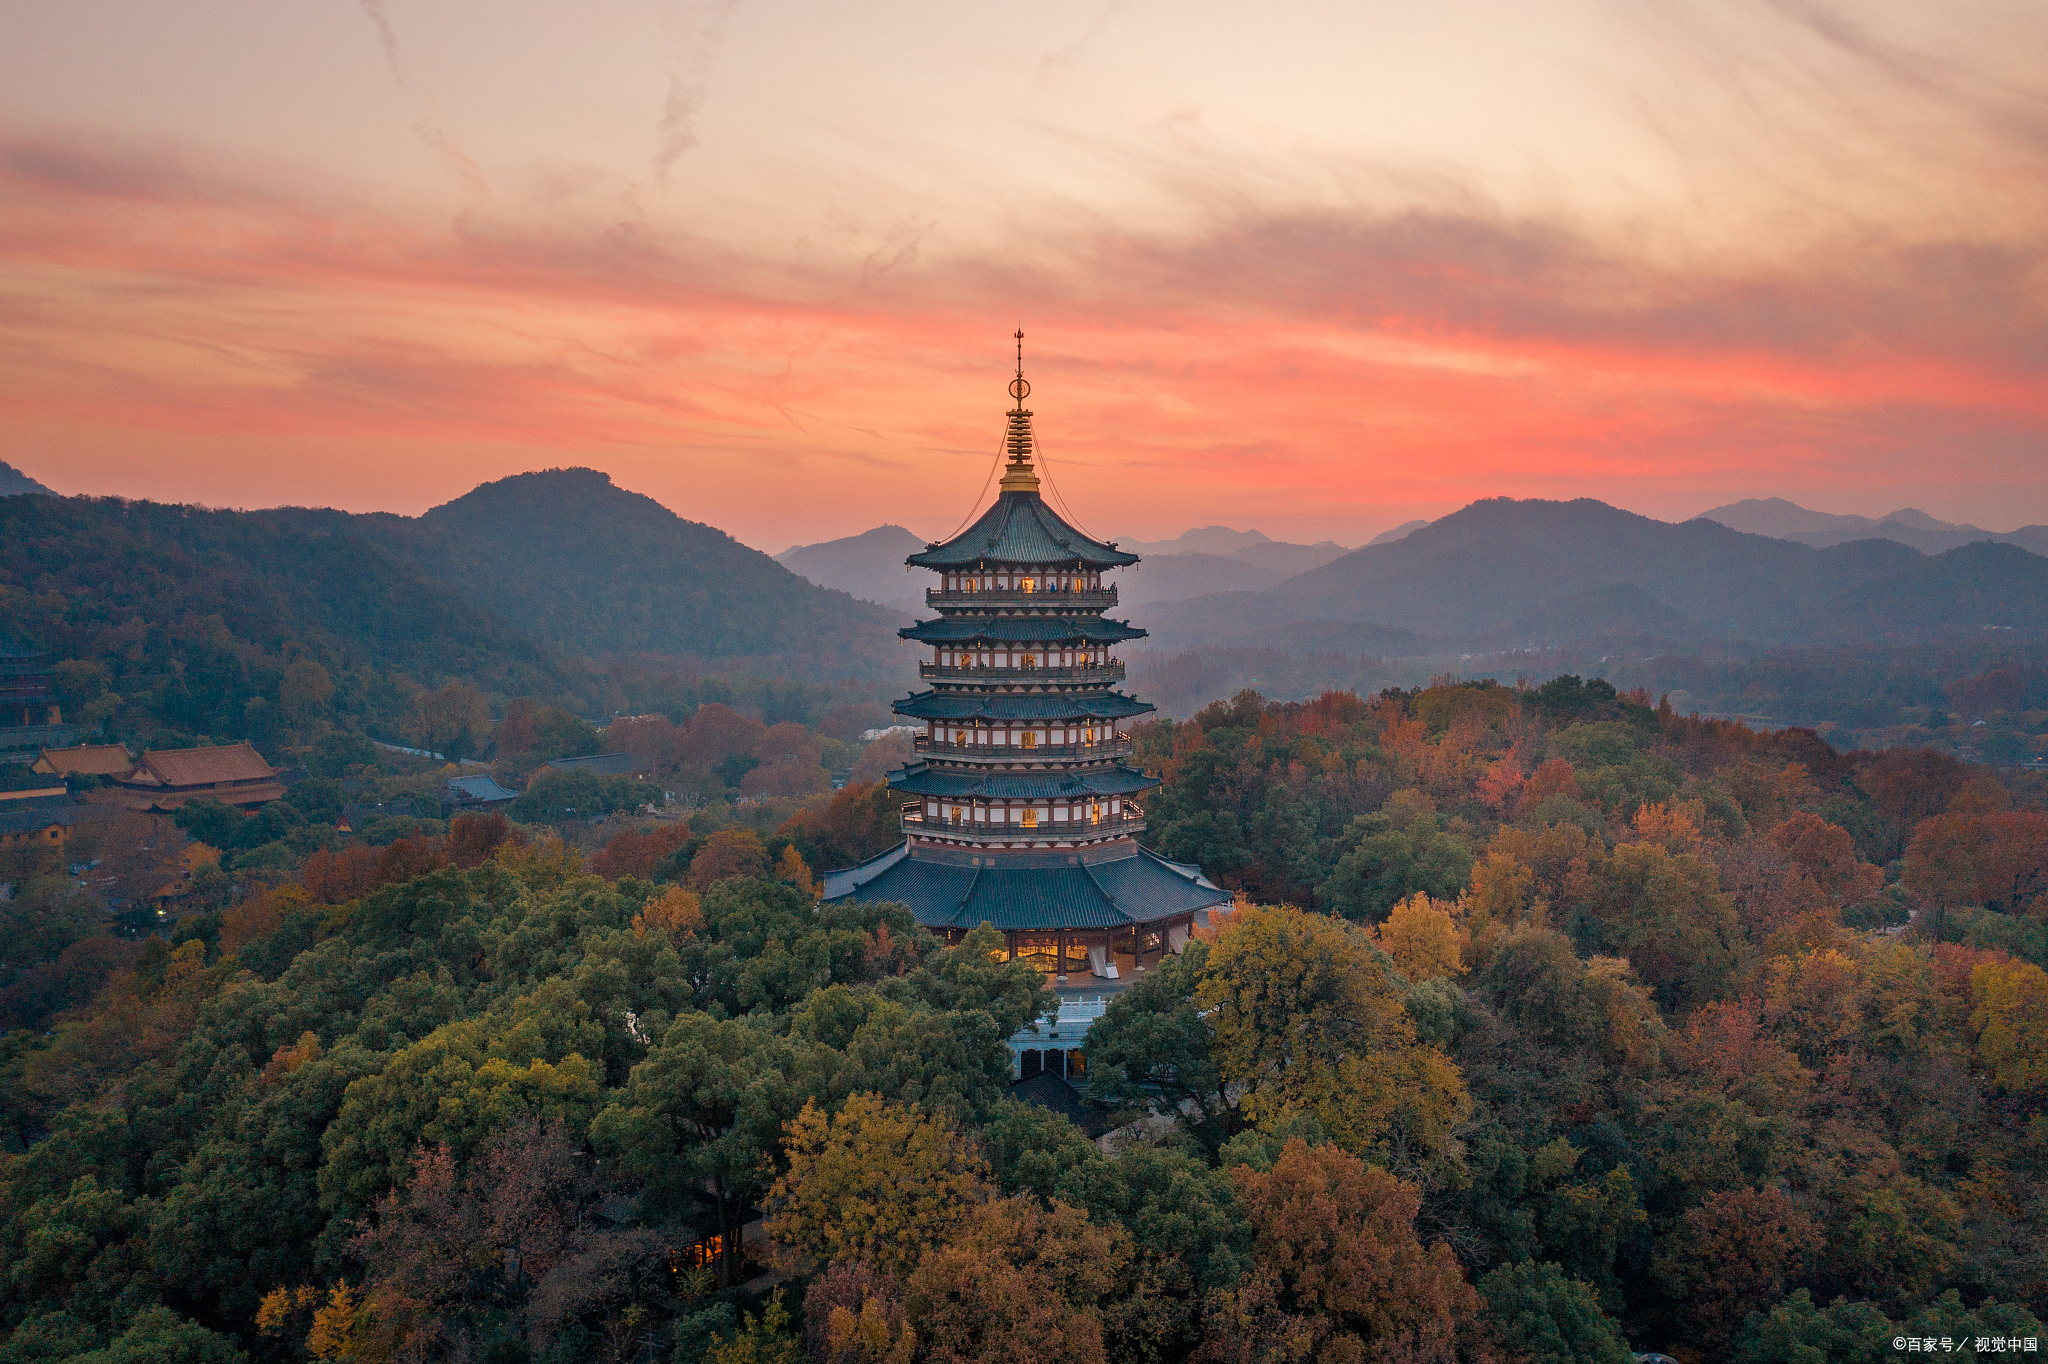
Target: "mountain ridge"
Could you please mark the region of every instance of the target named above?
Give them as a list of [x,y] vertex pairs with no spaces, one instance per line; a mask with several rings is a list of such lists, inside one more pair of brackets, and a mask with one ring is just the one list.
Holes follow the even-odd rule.
[[1781,498],[1745,499],[1703,512],[1696,519],[1709,519],[1734,529],[1824,548],[1861,539],[1889,539],[1934,555],[1975,542],[2013,543],[2033,554],[2048,555],[2048,525],[2028,525],[2009,532],[1993,532],[1970,524],[1944,522],[1917,508],[1902,508],[1875,519],[1856,515],[1819,512]]
[[60,496],[55,491],[6,462],[0,460],[0,497],[27,494],[37,494],[51,496]]
[[1197,598],[1155,607],[1140,618],[1162,649],[1251,641],[1250,631],[1307,619],[1367,621],[1437,639],[1522,647],[1595,634],[1774,642],[1921,637],[1992,625],[2035,631],[2048,628],[2048,560],[2012,545],[1967,546],[1932,557],[1901,543],[1873,538],[1822,548],[1734,530],[1704,517],[1681,523],[1660,522],[1592,499],[1558,501],[1483,499],[1391,543],[1369,545],[1260,593]]

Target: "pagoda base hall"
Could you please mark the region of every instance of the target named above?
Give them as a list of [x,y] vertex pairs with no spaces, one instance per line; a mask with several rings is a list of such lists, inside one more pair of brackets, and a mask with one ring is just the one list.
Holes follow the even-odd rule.
[[996,502],[962,533],[906,560],[939,575],[925,600],[938,614],[900,632],[931,650],[918,671],[929,687],[895,703],[894,710],[917,726],[916,761],[889,775],[890,787],[902,796],[903,843],[858,866],[825,874],[824,900],[905,904],[920,925],[953,943],[985,923],[1003,934],[1010,957],[1036,966],[1072,991],[1115,989],[1184,947],[1195,923],[1232,898],[1191,866],[1168,861],[1141,845],[1144,794],[1159,782],[1124,763],[1131,751],[1126,723],[1155,708],[1115,688],[1125,675],[1116,647],[1145,633],[1104,614],[1118,599],[1103,573],[1137,563],[1137,556],[1091,538],[1052,511],[1041,495],[1021,361],[1020,353],[1006,440],[1007,461]]

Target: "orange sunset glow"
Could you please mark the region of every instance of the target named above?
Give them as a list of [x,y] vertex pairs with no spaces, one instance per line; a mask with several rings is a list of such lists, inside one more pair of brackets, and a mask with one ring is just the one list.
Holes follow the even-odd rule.
[[1068,504],[1098,534],[1158,536],[1214,521],[1347,544],[1488,495],[1595,497],[1670,520],[1751,495],[1870,515],[1905,505],[1999,529],[2048,518],[2048,28],[2037,5],[1737,4],[1695,12],[1615,4],[1415,6],[883,5],[216,4],[194,12],[108,0],[20,12],[0,64],[1,457],[57,490],[247,507],[299,504],[415,513],[507,472],[584,463],[769,552],[893,521],[938,536],[966,512],[1000,439],[1012,329],[1023,327],[1044,456]]

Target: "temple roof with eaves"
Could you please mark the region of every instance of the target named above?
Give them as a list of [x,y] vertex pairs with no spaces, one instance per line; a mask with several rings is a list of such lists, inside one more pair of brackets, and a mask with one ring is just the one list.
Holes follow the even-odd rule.
[[951,693],[927,691],[894,702],[894,713],[912,718],[947,721],[988,720],[1052,720],[1072,718],[1122,719],[1153,711],[1155,706],[1119,692],[1083,692],[1020,695],[979,692]]
[[1230,902],[1231,896],[1206,879],[1198,867],[1171,862],[1142,847],[1119,859],[1097,862],[1077,858],[1069,865],[1042,866],[967,865],[913,855],[909,844],[902,844],[856,867],[825,874],[824,900],[904,903],[919,924],[929,928],[972,928],[986,921],[998,930],[1113,929],[1167,921]]
[[1036,491],[1006,491],[970,528],[950,540],[908,557],[907,564],[935,569],[964,568],[980,564],[1042,565],[1077,563],[1098,568],[1126,566],[1137,563],[1140,557],[1089,537],[1059,518]]
[[901,638],[929,643],[955,643],[975,641],[1060,642],[1112,643],[1145,637],[1145,631],[1123,622],[1084,616],[996,616],[988,617],[949,617],[924,621],[898,630]]
[[1074,771],[999,773],[940,771],[918,763],[889,774],[890,789],[916,795],[958,799],[1002,799],[1027,800],[1088,798],[1130,795],[1159,785],[1159,780],[1125,767]]

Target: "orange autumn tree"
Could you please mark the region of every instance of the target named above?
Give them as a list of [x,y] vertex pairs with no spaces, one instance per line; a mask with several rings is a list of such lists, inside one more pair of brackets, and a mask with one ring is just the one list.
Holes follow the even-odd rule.
[[1270,1172],[1239,1165],[1233,1175],[1256,1239],[1257,1266],[1241,1287],[1212,1304],[1208,1325],[1210,1338],[1199,1357],[1206,1364],[1234,1364],[1269,1359],[1313,1359],[1340,1364],[1396,1359],[1415,1364],[1443,1364],[1488,1359],[1479,1322],[1481,1303],[1447,1244],[1424,1247],[1414,1228],[1421,1197],[1415,1187],[1332,1146],[1310,1147],[1296,1138],[1287,1143]]
[[919,1357],[933,1364],[1100,1364],[1105,1358],[1099,1305],[1113,1290],[1131,1255],[1131,1237],[1122,1227],[1092,1223],[1086,1212],[1055,1199],[1043,1206],[1024,1195],[978,1205],[953,1237],[922,1260],[905,1285],[905,1315],[916,1334]]
[[683,887],[673,885],[660,896],[648,900],[630,924],[637,938],[645,938],[651,933],[661,934],[679,947],[705,926],[699,895]]

